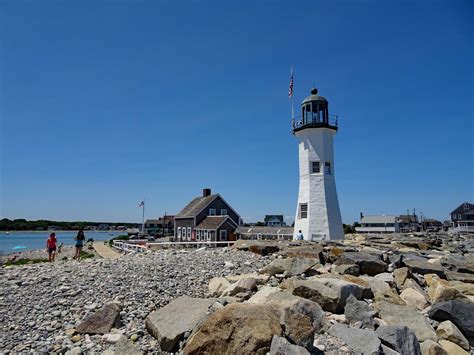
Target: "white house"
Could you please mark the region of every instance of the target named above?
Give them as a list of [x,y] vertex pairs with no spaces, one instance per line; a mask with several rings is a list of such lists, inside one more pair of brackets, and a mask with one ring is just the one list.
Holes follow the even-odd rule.
[[372,216],[362,216],[360,223],[361,227],[356,227],[356,232],[361,233],[396,233],[400,232],[400,227],[399,220],[397,216],[388,215],[374,215]]

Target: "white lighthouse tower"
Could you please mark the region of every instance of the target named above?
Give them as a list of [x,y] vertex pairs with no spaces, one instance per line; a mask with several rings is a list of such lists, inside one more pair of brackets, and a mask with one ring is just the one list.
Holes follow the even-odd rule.
[[304,99],[301,105],[302,116],[293,120],[293,134],[298,138],[299,154],[299,190],[294,232],[294,237],[301,231],[305,240],[320,240],[343,239],[344,235],[335,182],[335,166],[334,161],[333,138],[338,128],[337,116],[330,115],[328,111],[328,100],[320,96],[317,89],[311,89],[311,95]]

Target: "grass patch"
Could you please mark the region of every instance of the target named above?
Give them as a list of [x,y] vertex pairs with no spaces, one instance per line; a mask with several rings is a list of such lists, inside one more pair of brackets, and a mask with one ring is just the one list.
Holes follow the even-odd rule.
[[116,240],[128,240],[131,238],[127,235],[120,235],[118,236],[113,238],[109,240],[109,246],[112,246],[113,245],[113,241]]
[[95,257],[94,256],[94,254],[86,252],[87,251],[81,251],[80,256],[81,259],[86,259]]
[[4,265],[6,266],[21,265],[34,264],[46,262],[50,262],[48,261],[50,260],[42,258],[40,259],[35,259],[22,258],[12,261],[10,260],[6,261]]

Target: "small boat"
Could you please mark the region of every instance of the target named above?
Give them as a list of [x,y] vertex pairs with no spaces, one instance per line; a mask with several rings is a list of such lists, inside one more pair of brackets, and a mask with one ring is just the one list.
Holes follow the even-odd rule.
[[8,231],[4,234],[9,235],[10,233]]

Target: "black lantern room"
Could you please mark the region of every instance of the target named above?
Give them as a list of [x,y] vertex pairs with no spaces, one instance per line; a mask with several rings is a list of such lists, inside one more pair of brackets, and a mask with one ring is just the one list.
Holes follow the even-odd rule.
[[338,129],[337,116],[329,114],[328,107],[328,103],[327,99],[319,95],[318,94],[318,89],[314,88],[311,91],[311,95],[305,98],[301,104],[301,116],[293,119],[293,133],[307,128],[328,128],[336,130]]

